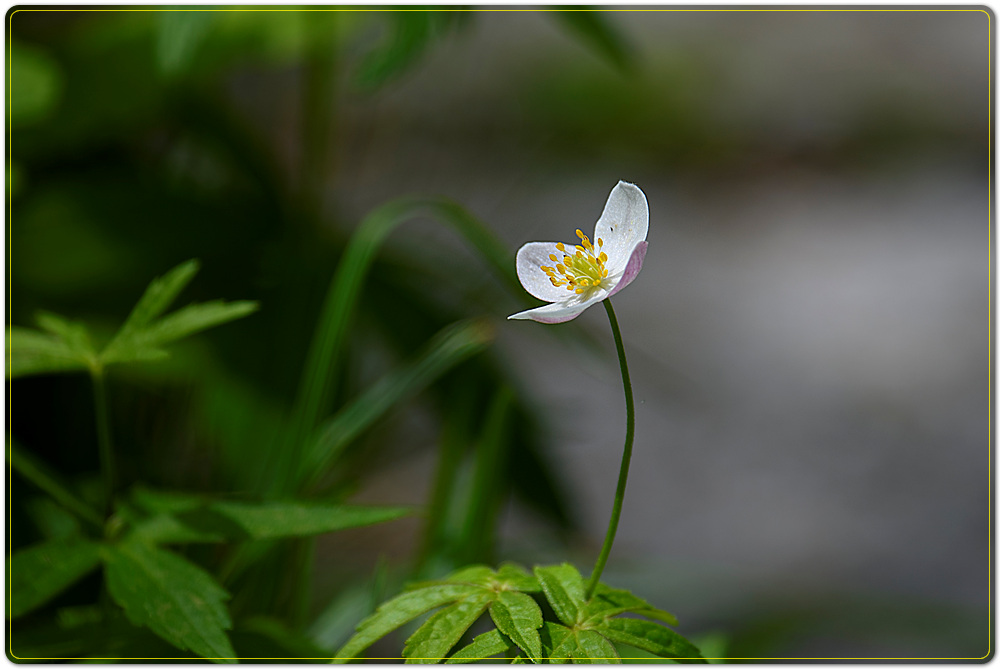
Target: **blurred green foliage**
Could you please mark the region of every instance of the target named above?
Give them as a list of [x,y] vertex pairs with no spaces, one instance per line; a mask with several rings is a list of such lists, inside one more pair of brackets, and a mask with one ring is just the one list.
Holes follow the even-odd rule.
[[[384,596],[385,567],[328,601],[313,601],[315,535],[397,518],[407,510],[343,504],[397,436],[380,424],[418,393],[442,431],[442,452],[417,573],[439,574],[468,560],[492,560],[497,508],[515,493],[560,529],[573,526],[559,481],[541,449],[541,423],[520,385],[489,347],[493,332],[487,321],[523,297],[513,274],[512,255],[481,222],[456,203],[438,197],[390,202],[356,225],[323,206],[340,79],[371,93],[414,70],[436,43],[475,20],[463,8],[320,12],[266,8],[46,11],[18,8],[11,13],[9,227],[11,299],[8,303],[8,378],[12,379],[7,458],[13,470],[11,524],[12,658],[311,658],[330,657],[354,624]],[[382,251],[383,240],[397,225],[415,217],[436,219],[458,231],[501,280],[497,285],[466,281],[467,266],[448,269],[465,300],[446,302],[422,291],[413,277],[436,272],[434,265]],[[248,111],[226,89],[240,72],[290,68],[301,74],[301,161],[290,169]],[[565,24],[619,66],[627,53],[616,33],[597,16]],[[360,372],[358,361],[367,347],[389,357],[380,380]],[[253,319],[174,345],[174,341],[253,311]],[[330,617],[360,592],[365,603],[355,616]],[[163,315],[184,289],[200,302]],[[470,466],[479,485],[462,487],[457,474]],[[88,371],[93,387],[57,373]],[[205,269],[189,287],[198,265],[179,262],[197,254]],[[173,266],[138,299],[137,287]],[[251,298],[254,302],[215,302],[219,294]],[[132,313],[117,332],[114,325],[133,304]],[[503,475],[517,461],[519,476]],[[462,396],[460,416],[451,407]]]
[[[438,578],[465,564],[495,561],[497,510],[514,495],[560,538],[576,526],[563,484],[545,449],[545,422],[538,403],[491,346],[495,320],[526,299],[513,276],[513,254],[469,210],[437,193],[389,201],[358,219],[344,215],[334,189],[345,92],[363,114],[409,77],[445,42],[470,33],[489,16],[464,8],[363,8],[177,8],[12,9],[9,18],[8,136],[9,360],[8,463],[11,650],[18,657],[83,659],[237,657],[242,661],[306,661],[332,657],[362,620],[395,595],[409,577]],[[505,104],[517,107],[525,143],[544,142],[568,163],[585,155],[619,163],[711,169],[778,156],[788,148],[706,114],[722,76],[715,61],[681,45],[663,44],[655,61],[637,50],[610,13],[566,7],[538,13],[590,58],[530,60],[516,95],[501,91]],[[727,638],[694,639],[705,656],[780,656],[816,628],[838,634],[952,635],[959,639],[974,621],[921,607],[770,602],[737,626],[721,620]],[[349,537],[318,551],[315,536],[412,514],[412,509],[345,504],[367,479],[414,449],[397,418],[415,406],[430,417],[439,450],[412,560],[351,565]],[[927,110],[891,92],[869,104],[853,131],[804,150],[861,162],[901,148],[956,139],[980,145]],[[396,227],[410,220],[434,221],[454,231],[475,254],[471,261],[394,249],[385,243]],[[268,94],[294,97],[295,133],[278,144],[267,116],[252,108],[254,76],[274,87]],[[165,280],[197,303],[160,319],[167,306],[122,320],[141,298],[143,285],[173,267]],[[100,367],[108,421],[103,432],[114,449],[113,500],[102,477],[93,387],[79,371],[92,372]],[[179,341],[175,339],[250,311],[249,300],[261,307],[251,318]],[[658,660],[652,653],[617,644],[624,662]],[[472,640],[473,653],[507,642],[492,631]],[[567,328],[545,334],[581,339],[581,332]],[[317,555],[345,569],[331,577]],[[202,260],[198,280],[184,286],[193,274],[192,256]]]

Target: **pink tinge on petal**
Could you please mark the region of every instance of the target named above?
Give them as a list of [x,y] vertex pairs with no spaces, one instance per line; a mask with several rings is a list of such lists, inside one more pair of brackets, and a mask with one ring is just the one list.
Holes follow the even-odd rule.
[[621,279],[618,283],[610,292],[608,297],[615,295],[633,281],[638,274],[642,267],[646,253],[648,241],[641,241],[634,248],[629,259]]

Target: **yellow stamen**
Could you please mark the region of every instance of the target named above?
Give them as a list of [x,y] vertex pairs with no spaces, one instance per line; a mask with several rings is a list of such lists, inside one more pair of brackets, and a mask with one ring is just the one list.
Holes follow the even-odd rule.
[[541,270],[548,276],[553,286],[565,286],[568,291],[582,295],[601,285],[608,275],[608,270],[604,267],[609,257],[603,251],[597,252],[604,244],[604,239],[598,238],[596,248],[582,231],[578,229],[576,233],[581,243],[574,246],[568,253],[564,242],[555,243],[555,247],[563,255],[561,263],[554,252],[548,256],[555,266],[540,265]]

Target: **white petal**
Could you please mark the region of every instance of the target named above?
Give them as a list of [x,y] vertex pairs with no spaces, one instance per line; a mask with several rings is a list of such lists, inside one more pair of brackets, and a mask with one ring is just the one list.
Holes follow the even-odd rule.
[[547,324],[555,324],[565,322],[575,318],[589,307],[605,299],[608,295],[607,291],[599,290],[587,299],[577,302],[558,302],[510,315],[508,319],[532,320]]
[[555,302],[566,299],[573,293],[564,286],[554,287],[547,275],[541,270],[541,266],[555,267],[557,262],[550,259],[550,253],[561,259],[564,254],[556,249],[556,242],[530,242],[520,248],[516,257],[516,269],[519,280],[528,293],[537,298],[549,302]]
[[635,247],[623,273],[620,279],[609,292],[609,297],[615,294],[624,288],[633,281],[641,269],[646,253],[648,242],[642,240]]
[[604,243],[602,250],[607,254],[608,259],[605,265],[611,275],[623,273],[637,244],[645,240],[648,232],[648,206],[644,193],[633,184],[620,181],[613,189],[608,199],[603,212],[595,227],[594,244],[601,238]]

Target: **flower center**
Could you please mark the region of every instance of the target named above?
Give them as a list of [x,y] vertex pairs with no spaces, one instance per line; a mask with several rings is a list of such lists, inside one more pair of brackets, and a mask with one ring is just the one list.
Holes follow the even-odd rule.
[[583,294],[592,288],[599,287],[604,279],[608,277],[608,270],[603,267],[608,258],[601,249],[604,243],[599,237],[596,249],[589,239],[580,229],[575,232],[582,242],[568,250],[562,242],[555,245],[562,255],[561,261],[555,254],[550,254],[549,259],[556,265],[553,267],[544,265],[540,266],[555,287],[566,286],[568,291]]

